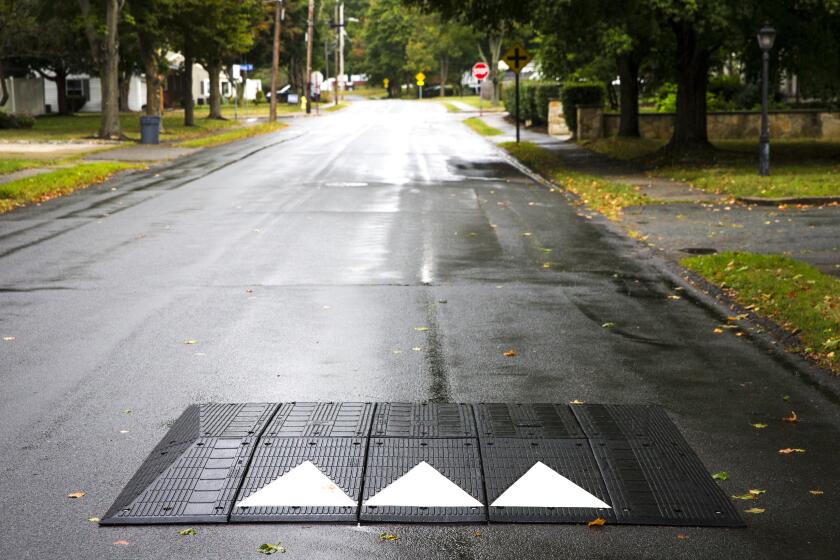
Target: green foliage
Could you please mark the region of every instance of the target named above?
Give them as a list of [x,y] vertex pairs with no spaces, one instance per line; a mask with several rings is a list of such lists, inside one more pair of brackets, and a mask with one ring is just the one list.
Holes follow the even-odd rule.
[[494,136],[501,135],[502,131],[488,125],[484,121],[478,117],[471,117],[463,121],[466,125],[479,134],[483,136]]
[[564,114],[568,128],[575,134],[577,130],[577,106],[603,106],[605,94],[605,85],[601,82],[567,82],[563,85],[562,100]]
[[[547,124],[548,116],[548,104],[550,100],[561,98],[561,84],[553,82],[521,81],[520,86],[520,121],[530,121],[536,125]],[[507,84],[503,96],[503,101],[505,108],[511,115],[515,115],[515,89],[513,84]]]
[[28,115],[22,114],[11,114],[0,111],[0,129],[30,129],[34,126],[35,122],[34,118]]

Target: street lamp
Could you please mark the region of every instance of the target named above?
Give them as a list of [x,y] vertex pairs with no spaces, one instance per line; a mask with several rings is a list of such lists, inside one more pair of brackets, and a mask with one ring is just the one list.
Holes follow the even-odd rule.
[[769,25],[768,22],[758,31],[757,38],[759,46],[762,51],[762,103],[761,126],[759,145],[759,176],[769,176],[769,143],[768,104],[768,80],[769,52],[773,47],[776,36],[776,30]]

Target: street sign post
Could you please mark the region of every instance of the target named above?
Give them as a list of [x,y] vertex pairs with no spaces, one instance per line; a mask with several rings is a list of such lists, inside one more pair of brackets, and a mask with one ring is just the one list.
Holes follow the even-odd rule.
[[422,71],[417,73],[415,77],[416,79],[416,83],[419,88],[419,96],[422,100],[422,88],[425,84],[425,80],[426,76],[425,75]]
[[506,52],[502,58],[515,75],[515,112],[516,134],[516,142],[519,143],[520,139],[520,98],[519,73],[530,61],[532,57],[527,51],[522,44],[515,44]]
[[480,116],[483,116],[483,101],[481,93],[481,83],[488,77],[489,73],[489,68],[486,63],[482,62],[477,62],[472,69],[472,73],[473,77],[479,81],[479,104]]

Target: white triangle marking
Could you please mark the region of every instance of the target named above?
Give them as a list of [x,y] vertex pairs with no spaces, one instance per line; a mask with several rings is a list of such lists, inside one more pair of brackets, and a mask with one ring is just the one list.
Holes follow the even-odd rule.
[[541,462],[538,462],[499,496],[491,505],[499,507],[563,507],[612,508],[610,506]]
[[311,462],[307,460],[265,486],[238,503],[236,507],[328,506],[349,506],[354,508],[357,504],[350,497]]
[[482,507],[481,503],[426,462],[422,461],[402,476],[387,486],[364,503],[369,506],[447,507]]

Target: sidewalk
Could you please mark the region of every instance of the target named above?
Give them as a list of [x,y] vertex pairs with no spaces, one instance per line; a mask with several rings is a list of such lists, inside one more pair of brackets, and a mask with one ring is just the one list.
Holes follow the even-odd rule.
[[[789,205],[765,206],[731,203],[726,197],[694,189],[683,183],[647,176],[642,168],[631,163],[615,160],[583,148],[567,139],[550,137],[545,133],[523,129],[520,138],[553,151],[569,169],[636,186],[653,200],[654,204],[624,208],[622,225],[636,237],[663,251],[669,259],[677,261],[692,254],[731,251],[747,251],[771,254],[783,254],[811,264],[826,274],[840,277],[840,205],[814,206]],[[483,116],[488,125],[503,131],[503,135],[490,137],[496,144],[515,140],[515,127],[500,114]]]

